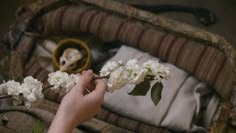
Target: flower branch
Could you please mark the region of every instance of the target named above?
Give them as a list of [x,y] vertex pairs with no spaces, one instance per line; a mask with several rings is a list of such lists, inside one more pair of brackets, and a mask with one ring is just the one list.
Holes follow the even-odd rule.
[[94,76],[92,80],[103,79],[107,79],[111,76],[110,75],[106,75],[104,76]]
[[[161,91],[163,87],[162,83],[161,83],[163,79],[167,80],[170,76],[169,73],[169,69],[162,65],[157,61],[150,60],[146,62],[141,65],[139,65],[137,60],[133,59],[134,60],[130,60],[125,64],[121,61],[116,62],[116,61],[107,62],[102,68],[99,76],[94,76],[92,80],[101,79],[107,79],[107,83],[108,91],[112,92],[123,87],[124,85],[129,84],[134,84],[135,88],[128,95],[146,95],[148,90],[150,89],[150,85],[152,81],[156,82],[151,88],[151,97],[155,105],[159,102],[161,95]],[[42,89],[43,90],[43,84],[39,81],[30,76],[24,79],[22,83],[11,80],[7,82],[0,85],[0,95],[3,94],[0,99],[7,98],[13,98],[13,105],[20,105],[24,104],[25,106],[30,107],[34,103],[40,101],[43,97]],[[71,90],[76,84],[79,80],[80,76],[73,74],[69,74],[65,72],[56,71],[48,74],[48,80],[49,86],[44,87],[44,89],[48,88],[63,95]],[[88,93],[91,92],[87,89]]]

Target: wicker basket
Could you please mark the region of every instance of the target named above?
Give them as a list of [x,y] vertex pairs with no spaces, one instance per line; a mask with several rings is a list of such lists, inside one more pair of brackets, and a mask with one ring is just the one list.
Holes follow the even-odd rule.
[[[136,9],[130,6],[109,0],[74,0],[70,1],[64,0],[51,0],[51,1],[30,6],[30,8],[24,8],[23,12],[17,12],[17,22],[6,36],[5,41],[10,47],[11,55],[4,57],[1,62],[3,67],[7,63],[10,67],[3,69],[8,71],[7,76],[13,79],[20,79],[26,75],[32,75],[32,71],[31,67],[37,63],[30,55],[31,50],[36,43],[38,38],[50,35],[72,34],[85,33],[90,33],[105,41],[109,42],[117,40],[138,49],[148,52],[152,55],[160,58],[183,69],[198,79],[205,82],[213,87],[221,98],[221,104],[218,111],[218,118],[214,120],[209,128],[212,133],[220,132],[224,133],[229,132],[236,132],[236,94],[235,83],[236,79],[235,54],[235,49],[222,37],[194,27],[144,11]],[[60,102],[61,97],[49,90],[44,90],[46,98],[55,102]],[[173,45],[176,43],[168,43],[168,45],[161,45],[167,40],[183,41],[180,45]],[[45,83],[45,76],[35,74],[34,76]],[[151,131],[163,131],[162,128],[147,126],[146,127],[154,129]],[[134,130],[126,125],[118,123],[118,126],[131,130]],[[133,120],[123,120],[130,123]],[[111,123],[117,125],[114,121],[108,121]],[[144,132],[141,129],[135,132]],[[104,119],[100,114],[98,118]],[[18,69],[14,69],[17,64]],[[46,70],[40,70],[46,73]],[[102,111],[107,113],[105,109]],[[73,15],[66,15],[68,14],[75,14]]]

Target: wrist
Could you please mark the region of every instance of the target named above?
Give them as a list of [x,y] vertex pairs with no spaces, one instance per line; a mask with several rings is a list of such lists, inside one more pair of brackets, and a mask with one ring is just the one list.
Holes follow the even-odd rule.
[[67,114],[61,111],[59,109],[55,116],[53,120],[49,129],[48,133],[71,133],[74,128],[72,121],[68,119]]

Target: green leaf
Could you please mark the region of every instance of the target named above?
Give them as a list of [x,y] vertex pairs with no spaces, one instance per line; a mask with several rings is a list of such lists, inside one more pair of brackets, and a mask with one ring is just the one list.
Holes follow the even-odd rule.
[[32,133],[42,133],[44,129],[44,124],[39,120],[38,120],[35,127],[33,129]]
[[146,79],[144,81],[137,85],[135,87],[129,94],[129,95],[140,96],[145,96],[150,88],[150,80]]
[[161,94],[163,87],[162,83],[158,82],[154,84],[151,89],[151,97],[154,104],[157,105],[159,102],[161,98]]

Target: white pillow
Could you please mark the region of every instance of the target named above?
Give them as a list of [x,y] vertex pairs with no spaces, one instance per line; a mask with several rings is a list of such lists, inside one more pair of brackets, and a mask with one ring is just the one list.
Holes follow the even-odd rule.
[[[104,101],[104,106],[109,109],[123,116],[131,118],[140,121],[153,125],[158,126],[167,127],[174,130],[181,131],[205,131],[204,127],[207,127],[210,123],[216,110],[219,103],[219,98],[215,95],[213,90],[209,88],[206,84],[200,82],[188,73],[173,65],[168,63],[162,63],[166,66],[170,68],[170,72],[171,78],[168,80],[163,82],[164,87],[162,93],[162,97],[160,101],[157,106],[154,105],[151,99],[149,90],[146,96],[131,96],[127,94],[132,90],[134,86],[130,85],[125,86],[119,90],[112,93],[106,93]],[[160,60],[148,54],[133,48],[126,46],[122,46],[115,56],[110,60],[121,60],[126,62],[130,59],[137,59],[140,64],[150,59]],[[202,125],[197,125],[195,116],[199,117],[203,117]],[[199,116],[201,108],[207,108],[204,116]],[[208,95],[210,96],[204,97],[202,96]]]

